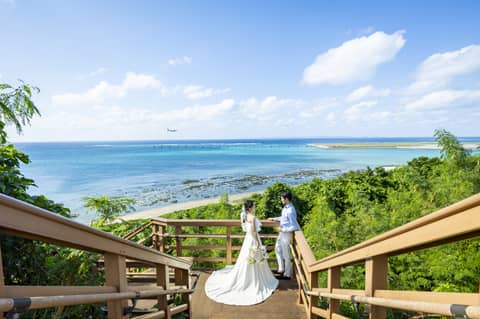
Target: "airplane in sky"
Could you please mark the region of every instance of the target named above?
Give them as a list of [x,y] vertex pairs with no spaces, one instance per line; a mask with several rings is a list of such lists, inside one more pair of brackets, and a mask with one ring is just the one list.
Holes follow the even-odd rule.
[[177,129],[171,129],[167,128],[167,132],[177,132]]

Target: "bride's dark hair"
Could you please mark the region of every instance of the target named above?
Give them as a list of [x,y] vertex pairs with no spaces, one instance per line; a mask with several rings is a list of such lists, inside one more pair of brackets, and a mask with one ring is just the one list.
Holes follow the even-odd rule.
[[[251,200],[246,200],[244,203],[243,208],[244,206],[245,213],[247,213],[254,205],[254,202]],[[243,217],[243,221],[241,222],[245,223],[246,219],[246,214]]]

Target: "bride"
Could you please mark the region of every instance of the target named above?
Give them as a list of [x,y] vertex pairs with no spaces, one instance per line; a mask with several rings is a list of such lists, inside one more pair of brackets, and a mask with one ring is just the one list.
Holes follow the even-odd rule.
[[244,204],[241,216],[242,228],[246,233],[244,241],[235,265],[231,265],[217,271],[213,272],[206,282],[205,287],[206,295],[211,299],[220,303],[232,305],[252,305],[262,302],[269,297],[278,286],[278,281],[273,275],[269,267],[266,257],[265,249],[262,245],[258,233],[260,230],[261,223],[253,214],[255,206],[252,200],[247,200]]

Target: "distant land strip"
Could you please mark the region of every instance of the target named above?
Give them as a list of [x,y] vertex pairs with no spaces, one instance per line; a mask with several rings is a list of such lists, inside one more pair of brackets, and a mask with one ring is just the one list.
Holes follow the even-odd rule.
[[[373,142],[371,143],[342,143],[328,144],[330,143],[322,144],[307,144],[307,146],[312,147],[328,149],[341,148],[394,148],[417,149],[440,149],[440,147],[437,143],[427,142],[393,142]],[[474,142],[464,143],[463,146],[466,149],[472,150],[477,149],[480,145],[480,141],[478,142]]]

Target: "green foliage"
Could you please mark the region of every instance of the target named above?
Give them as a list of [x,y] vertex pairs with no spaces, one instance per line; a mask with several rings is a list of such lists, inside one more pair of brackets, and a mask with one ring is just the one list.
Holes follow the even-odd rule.
[[[104,276],[96,267],[98,256],[94,254],[4,235],[0,235],[0,244],[2,255],[5,285],[102,285]],[[29,123],[31,118],[39,112],[31,99],[32,93],[39,92],[37,88],[26,86],[23,82],[17,89],[5,84],[0,84],[0,192],[4,194],[58,214],[68,218],[72,217],[70,210],[42,195],[33,196],[28,193],[30,187],[35,186],[34,181],[24,176],[20,170],[21,165],[28,165],[30,161],[29,157],[10,144],[6,144],[7,135],[4,128],[8,124],[13,124],[20,134],[23,126]],[[94,305],[86,305],[63,308],[40,310],[32,310],[23,315],[22,318],[50,318],[54,317],[73,318],[100,318],[102,315],[98,306]]]
[[[257,205],[256,215],[261,218],[265,218],[279,215],[281,210],[280,193],[286,189],[290,189],[294,196],[293,200],[305,235],[316,257],[321,258],[342,250],[480,192],[480,156],[463,151],[455,137],[445,130],[436,134],[442,148],[442,158],[420,157],[390,171],[379,168],[349,172],[337,178],[326,180],[315,179],[294,187],[281,183],[277,183],[267,188],[262,195],[253,198]],[[480,239],[472,239],[456,243],[389,258],[389,289],[472,292],[478,291],[478,275],[480,271]],[[170,218],[200,218],[211,219],[238,218],[241,206],[217,204],[172,214]],[[363,289],[364,281],[364,269],[360,267],[346,267],[342,272],[342,288]],[[356,315],[356,311],[346,303],[342,308],[343,314]],[[392,311],[389,317],[401,317],[406,313]],[[205,251],[204,256],[216,256],[222,253]],[[218,234],[219,230],[210,229],[196,230]],[[326,278],[321,277],[324,284]]]
[[221,195],[220,200],[220,204],[228,204],[229,202],[229,197],[227,193],[225,193]]
[[102,197],[87,197],[83,198],[84,204],[85,207],[90,210],[96,212],[98,218],[92,222],[93,227],[97,227],[113,222],[117,218],[123,213],[127,212],[134,209],[133,205],[135,202],[135,200],[127,198],[119,197],[114,197],[110,198],[105,195],[100,196]]
[[6,143],[6,134],[4,130],[5,125],[12,124],[16,127],[17,132],[21,133],[24,125],[29,124],[33,116],[41,114],[31,98],[33,93],[39,93],[39,89],[36,87],[30,86],[21,81],[19,86],[15,88],[10,85],[4,83],[0,83],[0,143]]
[[457,138],[451,133],[443,129],[437,129],[434,133],[437,142],[441,148],[442,158],[448,160],[459,161],[463,161],[469,156],[470,152],[464,148]]

